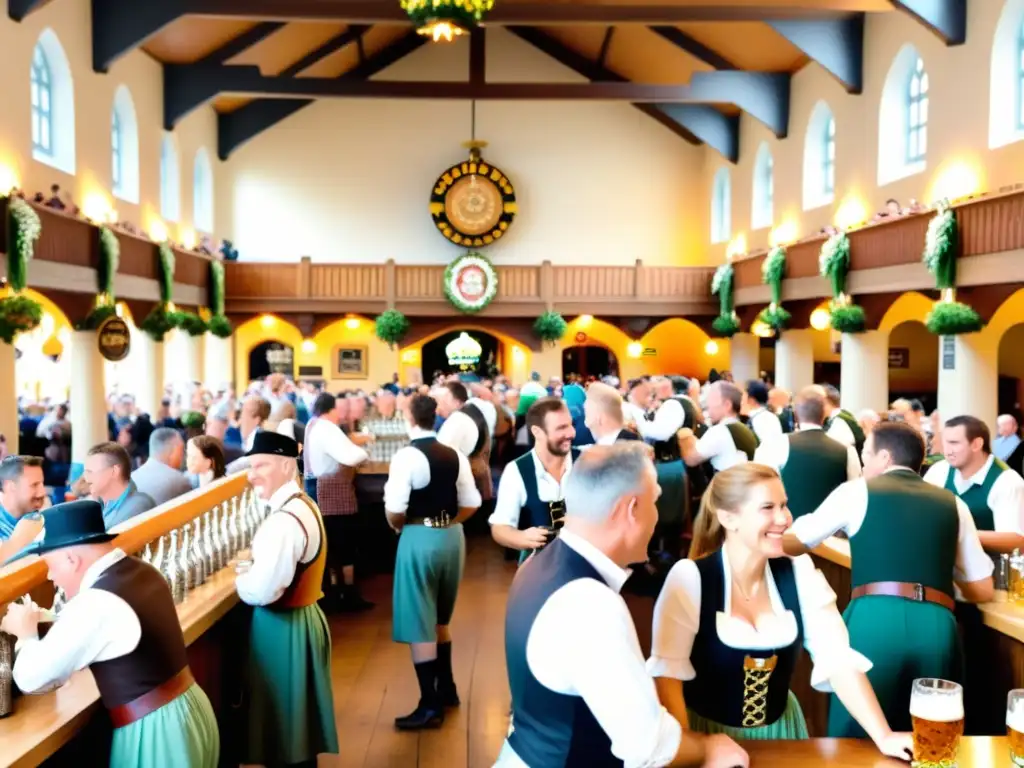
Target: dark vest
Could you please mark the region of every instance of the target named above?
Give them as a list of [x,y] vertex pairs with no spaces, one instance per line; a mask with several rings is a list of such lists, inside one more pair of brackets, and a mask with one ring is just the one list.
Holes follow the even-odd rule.
[[[769,560],[769,566],[783,604],[796,617],[797,637],[788,647],[758,650],[744,650],[726,646],[717,636],[717,613],[725,610],[725,575],[722,555],[720,551],[695,561],[701,576],[700,626],[693,642],[690,659],[697,674],[694,679],[683,683],[684,697],[687,705],[703,717],[731,727],[755,727],[774,724],[784,713],[788,703],[791,678],[802,648],[803,632],[802,617],[792,562],[786,557]],[[769,672],[766,661],[775,656],[775,667]]]
[[459,461],[457,451],[439,442],[433,436],[411,440],[410,445],[420,451],[427,460],[430,472],[430,481],[424,488],[411,490],[407,515],[409,520],[438,517],[442,512],[446,512],[453,520],[458,513],[458,504],[457,481],[459,473]]
[[459,411],[470,417],[476,426],[478,431],[478,437],[473,450],[467,458],[474,458],[480,454],[488,443],[490,438],[489,428],[485,419],[481,411],[475,405],[467,403]]
[[866,437],[855,417],[846,410],[840,409],[827,423],[825,427],[826,431],[831,424],[833,419],[838,418],[844,421],[849,427],[855,439],[855,448],[859,459],[862,455],[863,449],[865,443]]
[[960,497],[968,507],[979,531],[995,531],[994,513],[988,503],[988,497],[995,482],[1001,474],[1010,468],[1003,462],[996,457],[993,462],[981,485],[972,484],[963,494],[958,493],[954,481],[956,471],[951,465],[947,473],[945,488]]
[[788,499],[788,505],[794,519],[815,511],[833,490],[848,480],[848,454],[847,447],[830,437],[821,429],[796,432],[788,436],[789,456],[780,473]]
[[[677,436],[673,434],[668,440],[654,442],[655,461],[659,463],[666,463],[680,461],[682,457]],[[690,399],[681,395],[676,395],[672,399],[680,403],[684,414],[684,420],[681,428],[688,428],[694,431],[696,437],[700,437],[704,430],[700,428],[704,425],[697,422],[696,407]]]
[[616,442],[623,441],[642,441],[641,437],[631,430],[622,428],[616,437]]
[[868,503],[864,523],[850,540],[852,565],[851,587],[882,581],[893,581],[925,585],[941,591],[953,598],[953,575],[959,535],[959,518],[954,494],[926,483],[918,474],[907,470],[896,470],[867,481]]
[[[518,530],[525,530],[533,527],[560,528],[560,521],[565,513],[564,500],[552,502],[540,501],[538,493],[538,484],[533,452],[531,451],[516,460],[516,464],[521,476],[527,501],[520,511]],[[580,448],[573,447],[570,451],[571,460],[574,464],[580,456]],[[534,550],[521,550],[519,560],[521,564]]]
[[785,406],[777,416],[781,424],[783,432],[787,434],[795,432],[795,417],[794,412],[791,406]]
[[746,454],[748,461],[752,461],[756,450],[759,445],[759,441],[753,430],[740,422],[736,421],[725,425],[729,431],[736,449]]
[[126,557],[105,570],[93,585],[94,589],[104,590],[120,597],[137,615],[141,628],[141,636],[137,647],[127,655],[106,661],[94,662],[90,666],[105,707],[111,709],[135,700],[171,679],[188,665],[184,640],[171,592],[161,574],[151,566],[136,558]]
[[505,629],[506,662],[512,696],[512,727],[508,743],[525,764],[534,768],[620,768],[624,764],[611,753],[611,742],[581,697],[556,693],[542,685],[531,672],[527,659],[527,642],[535,619],[550,596],[570,582],[586,578],[606,584],[598,573],[583,557],[559,540],[555,541],[516,574],[508,599]]

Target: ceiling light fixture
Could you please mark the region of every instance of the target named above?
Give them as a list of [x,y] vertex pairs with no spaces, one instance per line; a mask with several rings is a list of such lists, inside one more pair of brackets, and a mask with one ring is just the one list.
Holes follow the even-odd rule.
[[451,42],[454,38],[466,33],[482,22],[483,18],[494,6],[494,0],[400,0],[400,5],[416,26],[419,34],[431,37],[434,42]]

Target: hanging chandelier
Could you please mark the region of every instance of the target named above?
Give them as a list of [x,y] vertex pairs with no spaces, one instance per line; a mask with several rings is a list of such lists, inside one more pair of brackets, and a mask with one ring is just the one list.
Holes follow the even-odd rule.
[[464,331],[444,348],[450,365],[460,367],[469,367],[478,363],[482,354],[482,345]]
[[494,7],[494,0],[400,0],[401,6],[416,26],[419,34],[431,37],[434,42],[444,41],[449,42],[456,37],[466,33],[483,21],[483,17]]

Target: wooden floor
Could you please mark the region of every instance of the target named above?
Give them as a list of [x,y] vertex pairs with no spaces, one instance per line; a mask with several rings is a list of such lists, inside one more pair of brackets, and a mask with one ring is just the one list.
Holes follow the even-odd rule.
[[465,575],[452,624],[454,673],[463,705],[449,714],[441,730],[402,734],[394,729],[393,718],[409,713],[417,705],[419,691],[407,646],[391,641],[391,576],[373,576],[363,584],[364,595],[377,604],[373,610],[357,616],[332,616],[334,694],[341,756],[329,759],[321,758],[321,766],[356,768],[491,768],[506,735],[510,700],[504,657],[504,625],[507,591],[515,571],[515,564],[505,561],[499,548],[487,537],[473,537],[469,540]]

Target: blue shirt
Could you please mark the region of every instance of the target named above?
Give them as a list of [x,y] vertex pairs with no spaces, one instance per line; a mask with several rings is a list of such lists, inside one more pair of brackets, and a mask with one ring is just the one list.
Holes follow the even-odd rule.
[[0,542],[5,541],[10,538],[19,520],[8,512],[0,505]]
[[103,512],[105,527],[109,530],[115,526],[137,515],[154,508],[156,504],[153,499],[146,494],[139,492],[134,482],[130,481],[124,492],[117,498],[104,503]]
[[993,439],[993,452],[998,459],[1006,462],[1021,443],[1021,439],[1017,434],[1006,436],[998,436]]

